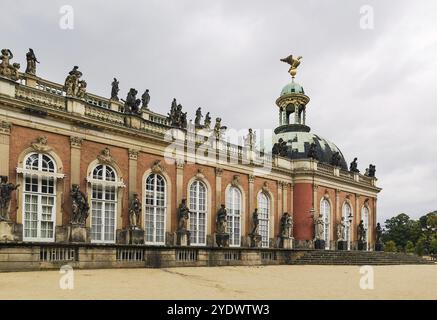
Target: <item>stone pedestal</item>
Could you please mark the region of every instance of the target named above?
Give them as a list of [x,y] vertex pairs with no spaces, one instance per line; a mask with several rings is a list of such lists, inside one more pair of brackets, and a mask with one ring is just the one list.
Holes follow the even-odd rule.
[[225,233],[217,233],[216,236],[216,243],[218,247],[229,247],[229,234]]
[[76,224],[70,224],[68,227],[69,241],[72,242],[76,242],[81,243],[86,242],[90,242],[89,235],[89,230],[84,226],[86,225]]
[[358,250],[361,251],[365,251],[367,248],[367,243],[362,241],[358,241]]
[[293,244],[294,238],[282,237],[280,239],[280,243],[279,247],[285,249],[293,249]]
[[257,234],[249,234],[250,240],[250,247],[255,248],[260,248],[262,245],[261,240],[262,242],[262,238],[261,235]]
[[137,228],[135,229],[130,229],[129,232],[129,244],[144,244],[144,237],[145,233],[144,230]]
[[384,251],[384,247],[382,242],[379,242],[375,244],[375,251]]
[[315,241],[315,245],[314,248],[320,250],[325,250],[326,246],[325,240],[318,239]]
[[337,249],[340,250],[348,250],[347,245],[347,241],[344,241],[340,240],[342,241],[337,241]]
[[15,233],[14,223],[11,221],[0,221],[0,242],[6,242],[17,241],[16,237],[14,233]]
[[186,230],[178,230],[176,233],[177,239],[176,244],[179,246],[189,246],[190,244],[190,231]]

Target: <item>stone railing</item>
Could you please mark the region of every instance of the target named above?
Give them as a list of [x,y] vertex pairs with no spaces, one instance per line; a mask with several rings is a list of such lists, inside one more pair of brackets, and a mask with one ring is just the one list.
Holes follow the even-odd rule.
[[102,108],[89,105],[85,105],[85,116],[89,117],[90,118],[109,123],[121,125],[124,125],[125,121],[125,117],[123,114]]
[[30,103],[43,106],[51,109],[62,110],[66,110],[65,98],[61,95],[52,92],[51,89],[43,88],[44,87],[37,88],[21,85],[17,85],[15,93],[15,97],[20,100],[24,100]]

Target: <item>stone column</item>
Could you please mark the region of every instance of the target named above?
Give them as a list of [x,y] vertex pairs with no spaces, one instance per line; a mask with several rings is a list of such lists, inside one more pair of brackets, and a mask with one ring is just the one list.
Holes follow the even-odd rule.
[[283,183],[282,181],[278,181],[277,184],[277,191],[278,189],[277,196],[277,215],[275,221],[276,221],[275,236],[279,234],[280,230],[280,220],[283,212],[283,208],[282,203],[283,205],[282,194],[282,187]]
[[298,104],[295,104],[295,124],[299,124],[299,108]]
[[[256,195],[254,193],[254,184],[255,176],[253,175],[249,175],[249,185],[248,196],[249,208],[248,206],[249,215],[252,214],[252,213],[257,205],[256,203],[257,203]],[[249,219],[250,221],[250,218]]]
[[294,196],[293,193],[294,189],[294,185],[292,182],[290,185],[290,197],[289,210],[294,213],[294,205],[293,200]]
[[360,196],[359,194],[355,194],[355,212],[354,216],[355,216],[352,222],[352,241],[358,241],[358,224],[360,223],[361,217],[361,211],[359,203]]
[[217,211],[220,207],[222,203],[222,197],[221,199],[222,191],[222,179],[223,169],[221,168],[215,168],[216,180],[216,191],[215,200],[216,206],[215,211]]
[[9,167],[10,147],[10,134],[12,125],[8,122],[2,121],[0,123],[0,175],[7,176],[9,176]]
[[71,164],[71,173],[70,171],[71,179],[71,184],[76,184],[80,185],[80,174],[81,154],[81,150],[83,139],[83,138],[75,136],[71,136],[70,138],[70,142]]
[[128,153],[129,157],[129,164],[128,162],[129,168],[129,196],[131,196],[135,193],[137,193],[137,163],[139,151],[134,149],[129,149]]
[[177,160],[176,163],[176,209],[179,205],[183,197],[183,180],[184,168],[185,162],[182,160]]
[[288,190],[288,184],[287,182],[283,182],[282,189],[283,205],[283,211],[291,213],[290,212],[290,210],[289,210],[287,201],[288,197],[287,198]]
[[340,200],[340,194],[341,190],[340,189],[336,189],[335,196],[335,214],[331,222],[331,231],[334,236],[331,239],[339,240],[337,239],[337,235],[336,228],[337,222],[340,222],[341,217]]

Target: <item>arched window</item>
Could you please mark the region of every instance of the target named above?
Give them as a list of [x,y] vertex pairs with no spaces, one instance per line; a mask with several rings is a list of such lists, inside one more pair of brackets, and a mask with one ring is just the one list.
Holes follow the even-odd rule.
[[330,215],[331,209],[329,201],[325,199],[322,199],[320,207],[320,213],[323,218],[324,224],[323,233],[323,238],[325,242],[325,249],[329,249],[330,241],[330,231],[329,233],[330,227]]
[[367,246],[366,250],[368,250],[369,246],[369,210],[367,206],[363,206],[362,211],[361,218],[363,221],[364,228],[366,232],[366,236],[365,240],[367,244]]
[[240,246],[241,225],[241,220],[242,202],[241,200],[242,196],[240,190],[237,188],[232,186],[227,190],[226,197],[226,204],[228,219],[227,228],[230,236],[229,241],[229,246]]
[[166,183],[164,178],[158,174],[152,173],[146,178],[145,185],[145,224],[145,235],[147,244],[160,245],[165,245],[165,231],[166,209]]
[[258,208],[259,230],[259,234],[261,235],[262,239],[262,247],[269,247],[269,227],[270,205],[270,201],[269,197],[265,194],[261,192],[258,195]]
[[345,202],[343,206],[343,213],[342,211],[343,222],[345,226],[344,241],[347,241],[347,249],[350,250],[350,248],[351,228],[349,219],[351,219],[352,214],[352,210],[350,205],[348,204],[350,203]]
[[54,241],[54,229],[56,218],[56,177],[57,169],[54,161],[50,156],[39,153],[32,153],[25,158],[23,175],[24,179],[23,197],[24,201],[23,212],[23,226],[24,232],[23,237],[24,241]]
[[206,245],[206,225],[207,203],[207,189],[204,183],[198,180],[196,180],[191,184],[190,189],[190,219],[190,241],[191,245]]
[[117,175],[114,169],[107,165],[99,164],[92,171],[92,175],[89,179],[92,191],[91,196],[91,238],[92,242],[109,243],[115,243],[117,201],[117,192],[118,188],[117,179]]

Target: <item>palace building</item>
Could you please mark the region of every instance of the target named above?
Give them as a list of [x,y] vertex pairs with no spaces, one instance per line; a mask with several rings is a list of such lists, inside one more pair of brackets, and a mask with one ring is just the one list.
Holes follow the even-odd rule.
[[148,90],[137,99],[137,90],[131,88],[125,99],[119,99],[118,79],[113,80],[111,98],[102,97],[88,92],[82,73],[76,65],[67,75],[63,84],[37,77],[34,51],[27,53],[27,69],[23,74],[9,49],[1,50],[0,78],[0,173],[1,179],[0,270],[54,267],[57,263],[70,262],[79,267],[138,266],[203,265],[285,263],[301,250],[376,250],[377,196],[381,189],[376,186],[375,168],[372,164],[363,174],[358,171],[356,159],[348,163],[339,148],[333,143],[313,133],[307,123],[307,106],[310,100],[302,86],[295,81],[296,71],[300,60],[291,56],[282,60],[290,65],[291,82],[283,87],[276,101],[279,118],[275,131],[272,153],[257,150],[254,132],[249,132],[240,146],[226,141],[226,129],[219,118],[211,120],[209,113],[204,117],[198,108],[195,123],[187,122],[187,115],[174,98],[168,116],[154,112]]

